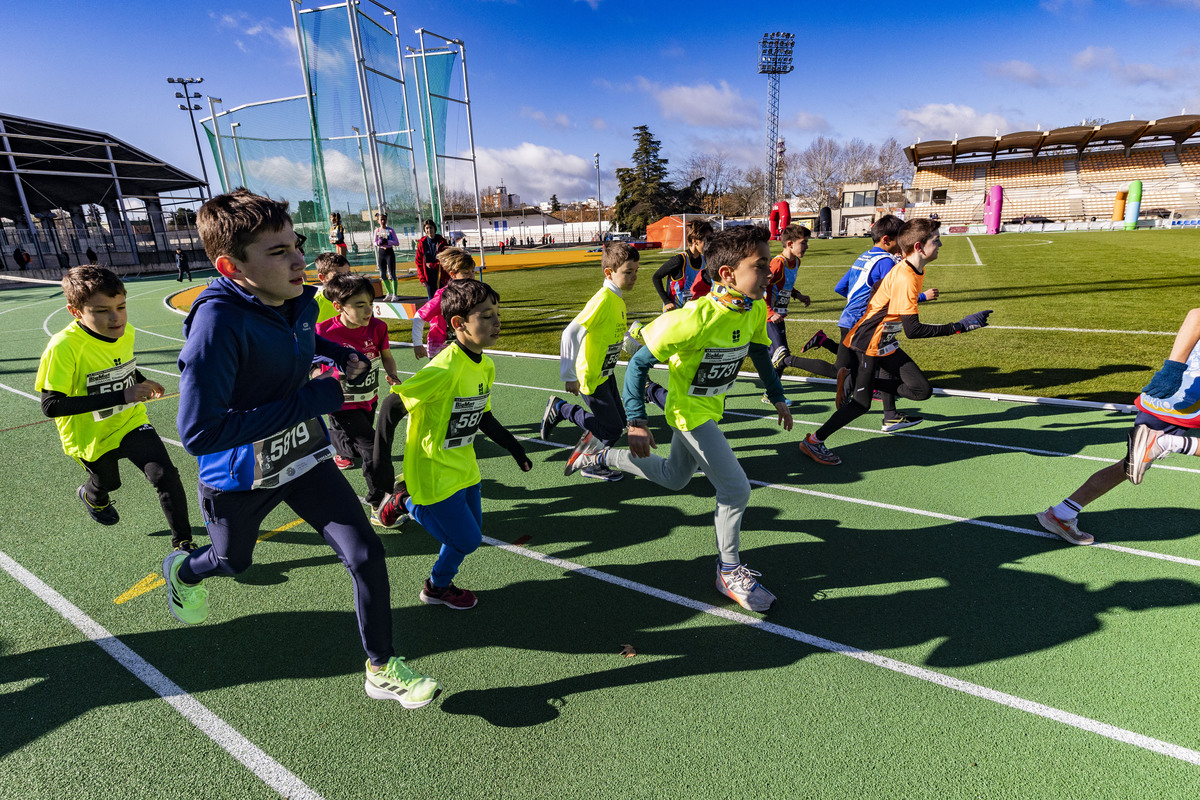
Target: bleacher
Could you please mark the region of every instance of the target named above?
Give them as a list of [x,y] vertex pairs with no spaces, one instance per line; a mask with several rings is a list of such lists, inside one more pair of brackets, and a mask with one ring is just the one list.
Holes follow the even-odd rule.
[[1007,188],[1020,188],[1062,186],[1064,179],[1063,158],[1044,158],[1036,161],[1023,159],[998,161],[988,166],[986,182],[988,186],[999,184]]
[[948,189],[950,193],[970,191],[973,187],[975,178],[975,165],[960,165],[953,167],[946,165],[938,165],[919,171],[914,178],[912,188],[929,190],[936,189]]
[[1163,180],[1171,178],[1160,152],[1135,151],[1126,156],[1123,151],[1112,151],[1084,154],[1079,160],[1079,177],[1080,181],[1110,183],[1114,181],[1151,180]]

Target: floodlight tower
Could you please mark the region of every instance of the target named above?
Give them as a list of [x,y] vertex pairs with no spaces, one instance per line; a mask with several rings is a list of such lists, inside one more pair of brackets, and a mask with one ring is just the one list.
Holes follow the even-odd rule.
[[[793,71],[792,59],[794,44],[794,34],[783,32],[765,33],[760,41],[760,51],[758,63],[758,73],[768,75],[768,99],[766,165],[765,175],[768,182],[768,192],[774,195],[777,190],[778,159],[779,76]],[[768,207],[776,198],[772,196],[768,198]]]

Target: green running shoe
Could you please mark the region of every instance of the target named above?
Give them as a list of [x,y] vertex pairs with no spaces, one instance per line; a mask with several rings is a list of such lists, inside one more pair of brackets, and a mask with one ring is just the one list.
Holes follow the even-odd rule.
[[369,659],[366,665],[365,692],[371,699],[396,700],[406,709],[416,709],[428,705],[441,691],[441,685],[431,677],[415,671],[405,665],[403,657],[392,657],[387,664],[377,672],[371,672]]
[[168,594],[168,607],[171,614],[178,620],[186,624],[199,624],[206,620],[209,612],[207,597],[207,589],[202,582],[191,587],[177,577],[180,566],[190,553],[186,551],[179,549],[172,552],[163,561],[163,574],[167,584]]

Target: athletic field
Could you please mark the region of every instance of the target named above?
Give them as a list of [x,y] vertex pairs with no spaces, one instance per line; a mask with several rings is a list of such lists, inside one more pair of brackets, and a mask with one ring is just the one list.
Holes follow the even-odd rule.
[[[845,463],[831,469],[801,458],[795,442],[833,411],[828,384],[789,382],[796,430],[780,431],[754,379],[737,382],[723,427],[755,487],[742,531],[743,558],[780,599],[768,616],[745,612],[715,591],[712,488],[700,475],[679,494],[629,476],[615,485],[562,476],[565,453],[577,436],[564,424],[544,443],[536,430],[548,395],[562,392],[555,360],[496,354],[495,414],[525,441],[535,469],[522,474],[506,451],[479,437],[487,544],[465,561],[457,582],[479,593],[478,607],[462,614],[416,599],[438,546],[415,522],[381,535],[387,549],[398,652],[446,687],[440,699],[419,712],[367,699],[362,689],[363,660],[345,570],[313,531],[281,507],[265,523],[253,568],[237,579],[211,580],[209,622],[185,628],[168,615],[159,571],[169,540],[152,488],[124,463],[119,526],[103,528],[86,517],[75,495],[84,471],[61,451],[53,423],[42,417],[33,387],[38,358],[50,334],[70,321],[57,286],[0,291],[0,328],[7,342],[0,377],[0,436],[9,460],[0,484],[0,798],[324,797],[537,798],[1062,798],[1196,797],[1200,792],[1199,672],[1200,541],[1195,489],[1200,463],[1177,457],[1153,467],[1140,487],[1120,486],[1080,516],[1099,544],[1074,548],[1042,532],[1032,514],[1060,500],[1100,466],[1122,457],[1131,416],[1120,411],[942,395],[913,407],[927,422],[897,434],[880,434],[877,410],[829,441]],[[940,388],[1127,402],[1164,359],[1179,321],[1197,301],[1194,231],[1021,237],[949,237],[929,282],[948,293],[921,315],[938,323],[992,307],[994,328],[906,346]],[[496,272],[505,327],[500,348],[542,350],[600,283],[594,264]],[[170,278],[127,283],[140,370],[175,392],[181,319],[164,301],[181,287]],[[830,286],[866,240],[815,241],[801,274],[815,306],[792,323],[796,344],[837,313]],[[176,395],[147,404],[188,487],[196,482],[196,463],[175,443]],[[646,279],[629,305],[648,319],[656,301]],[[665,455],[670,434],[653,408],[652,428]],[[418,366],[401,347],[400,370]]]

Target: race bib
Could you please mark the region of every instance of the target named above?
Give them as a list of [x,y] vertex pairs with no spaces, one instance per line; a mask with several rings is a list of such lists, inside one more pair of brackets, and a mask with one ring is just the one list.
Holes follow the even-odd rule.
[[788,312],[791,296],[790,292],[783,292],[782,290],[776,293],[772,308],[773,312],[782,316],[786,316]]
[[604,359],[601,366],[600,377],[607,377],[613,375],[624,343],[618,343],[608,346]]
[[[112,392],[124,392],[125,389],[136,385],[136,358],[132,358],[128,362],[86,375],[86,394],[91,395]],[[112,416],[137,405],[138,404],[122,404],[98,410],[92,412],[94,421],[102,421]]]
[[898,320],[881,323],[883,332],[878,344],[878,355],[883,356],[888,355],[898,349],[897,337],[902,329],[902,323]]
[[303,475],[319,463],[332,458],[334,452],[318,419],[311,418],[273,435],[253,443],[255,467],[251,488],[275,488]]
[[481,419],[488,401],[488,393],[476,396],[456,398],[450,414],[446,438],[443,443],[443,449],[452,449],[471,445],[475,436]]
[[341,380],[345,402],[368,402],[377,399],[379,383],[379,367],[382,362],[378,359],[372,359],[368,368],[367,376],[361,383],[350,385],[346,383],[344,373]]
[[726,393],[734,383],[741,364],[748,353],[748,345],[737,348],[706,348],[704,355],[697,369],[687,393],[692,396],[710,397]]

